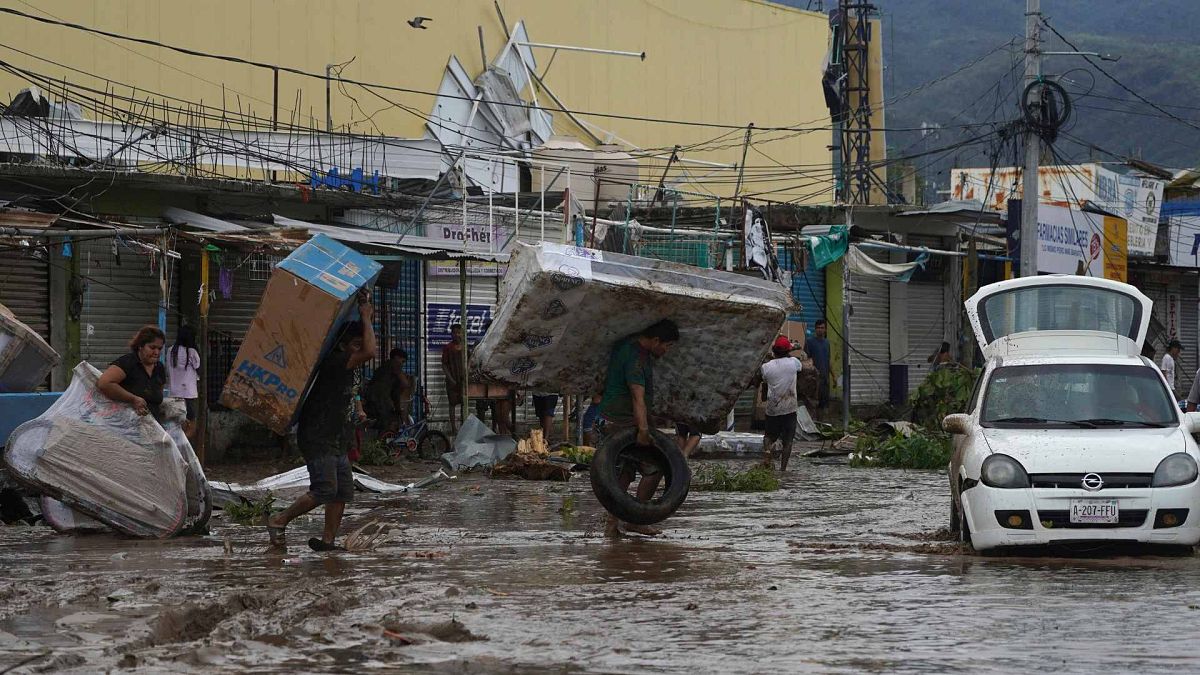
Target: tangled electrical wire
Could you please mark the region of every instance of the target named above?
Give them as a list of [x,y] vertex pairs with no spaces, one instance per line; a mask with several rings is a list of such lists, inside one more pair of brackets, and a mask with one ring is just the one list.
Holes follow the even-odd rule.
[[1064,87],[1055,81],[1040,78],[1026,85],[1021,98],[1021,112],[1025,125],[1049,145],[1057,139],[1059,131],[1068,121],[1072,112],[1072,105],[1070,97]]

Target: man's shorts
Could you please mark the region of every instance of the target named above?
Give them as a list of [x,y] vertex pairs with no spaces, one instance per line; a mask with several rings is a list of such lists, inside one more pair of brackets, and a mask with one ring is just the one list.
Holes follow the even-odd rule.
[[353,501],[354,487],[352,472],[348,456],[343,453],[335,455],[325,454],[304,457],[310,480],[309,492],[318,504],[327,504],[333,502],[349,503]]
[[189,421],[195,421],[197,417],[197,399],[194,398],[190,399],[184,399],[186,414],[186,419]]
[[765,434],[769,437],[780,440],[787,444],[793,441],[796,434],[797,424],[796,413],[781,415],[767,415]]
[[685,438],[694,437],[700,437],[702,434],[697,430],[685,424],[676,424],[675,430],[677,436]]
[[[597,447],[603,446],[608,439],[622,432],[636,429],[633,424],[627,423],[616,423],[605,418],[601,415],[596,420],[593,428],[596,440]],[[659,469],[656,464],[649,462],[637,462],[637,470],[644,475],[650,475],[659,473]],[[632,466],[628,469],[632,472]]]
[[535,413],[538,418],[553,417],[555,413],[558,403],[558,395],[552,394],[550,395],[535,395],[532,397]]

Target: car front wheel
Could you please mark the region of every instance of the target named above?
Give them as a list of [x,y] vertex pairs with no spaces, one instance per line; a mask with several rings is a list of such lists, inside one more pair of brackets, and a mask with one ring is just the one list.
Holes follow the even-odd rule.
[[949,502],[949,509],[950,513],[949,522],[949,529],[952,534],[959,534],[961,525],[958,506],[955,496],[951,494]]

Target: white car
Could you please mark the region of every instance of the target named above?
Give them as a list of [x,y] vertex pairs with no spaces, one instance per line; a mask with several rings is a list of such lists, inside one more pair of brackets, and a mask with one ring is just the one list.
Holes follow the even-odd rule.
[[949,468],[952,530],[978,550],[1012,546],[1092,542],[1138,542],[1191,547],[1200,541],[1200,484],[1197,480],[1200,452],[1191,434],[1200,431],[1200,413],[1181,413],[1157,365],[1141,356],[1153,302],[1131,285],[1091,277],[1056,275],[1009,280],[983,287],[966,302],[968,316],[986,361],[966,413],[947,416],[942,427],[954,436],[954,450]]

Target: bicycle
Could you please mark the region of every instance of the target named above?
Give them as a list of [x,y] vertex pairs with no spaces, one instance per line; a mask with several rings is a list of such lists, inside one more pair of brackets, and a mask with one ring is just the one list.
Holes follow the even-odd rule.
[[428,422],[431,406],[423,388],[418,384],[415,388],[415,393],[422,407],[422,415],[420,420],[401,426],[395,431],[388,431],[380,435],[379,439],[388,447],[392,455],[398,457],[403,453],[417,456],[422,459],[437,459],[452,449],[449,439],[442,431],[430,428]]

